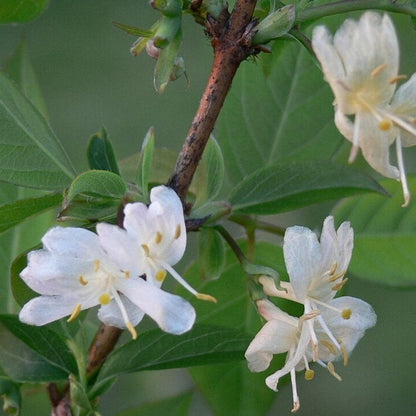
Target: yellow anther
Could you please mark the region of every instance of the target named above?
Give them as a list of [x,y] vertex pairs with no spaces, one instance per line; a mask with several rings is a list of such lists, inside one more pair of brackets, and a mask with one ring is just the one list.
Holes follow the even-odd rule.
[[341,314],[343,319],[347,320],[351,318],[352,312],[353,311],[349,308],[342,310],[342,314]]
[[300,403],[301,402],[297,401],[293,403],[293,408],[291,409],[291,413],[293,413],[297,412],[300,408]]
[[314,318],[319,315],[320,315],[320,311],[319,310],[315,310],[315,311],[310,312],[301,316],[299,320],[300,325],[302,323],[304,322],[302,321],[306,321]]
[[178,239],[180,237],[181,233],[181,227],[179,223],[176,227],[174,237],[174,239]]
[[383,131],[387,131],[391,129],[393,125],[392,121],[390,120],[385,119],[385,120],[380,121],[379,125],[379,129]]
[[214,297],[210,295],[201,293],[197,293],[196,296],[198,299],[207,301],[215,303],[217,303],[217,299]]
[[320,343],[328,349],[332,354],[337,355],[338,352],[336,347],[332,342],[325,340],[321,340]]
[[341,354],[342,352],[344,366],[346,366],[347,365],[349,360],[348,353],[344,345],[342,343],[340,344],[341,350]]
[[94,272],[97,272],[99,270],[100,266],[100,262],[97,258],[93,263],[94,263]]
[[305,371],[305,380],[309,381],[313,379],[314,377],[314,371],[310,369],[309,369]]
[[165,270],[160,270],[156,273],[155,277],[157,281],[163,282],[166,277],[167,274]]
[[335,368],[332,362],[328,362],[327,367],[327,368],[331,375],[333,375],[337,380],[342,381],[342,378],[335,372]]
[[346,278],[345,279],[338,283],[333,286],[332,285],[332,290],[337,291],[341,289],[348,281],[350,279]]
[[88,281],[86,280],[85,279],[81,274],[78,279],[80,283],[80,284],[84,286],[88,284]]
[[329,282],[333,282],[337,280],[345,275],[346,271],[345,271],[335,274],[328,279]]
[[81,311],[81,304],[77,304],[74,309],[71,315],[67,320],[67,322],[71,322],[77,318]]
[[371,73],[371,77],[375,77],[383,70],[387,67],[387,63],[383,63],[385,64],[382,64],[376,67]]
[[124,274],[126,278],[129,278],[130,276],[130,271],[126,270],[128,271],[124,271]]
[[160,244],[163,238],[163,235],[158,231],[156,234],[156,236],[155,240],[156,244]]
[[334,261],[334,263],[329,272],[330,275],[332,276],[335,272],[338,266],[336,261],[335,263]]
[[144,251],[146,256],[149,257],[150,253],[150,250],[148,245],[144,244],[142,244],[142,247]]
[[132,323],[130,321],[126,323],[126,326],[128,330],[132,336],[133,340],[137,339],[138,335],[136,330]]
[[402,80],[407,79],[407,76],[403,74],[399,75],[398,75],[389,79],[389,83],[392,84],[397,83],[397,82]]
[[106,305],[110,303],[111,302],[111,298],[110,294],[106,293],[104,293],[99,296],[99,303],[102,305]]

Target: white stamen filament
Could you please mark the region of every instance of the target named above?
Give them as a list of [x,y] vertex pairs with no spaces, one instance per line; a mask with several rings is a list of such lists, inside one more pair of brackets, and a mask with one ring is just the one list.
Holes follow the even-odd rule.
[[322,316],[318,316],[318,321],[324,331],[338,350],[339,351],[341,352],[341,347],[339,343],[336,339],[332,333],[329,329]]
[[300,406],[299,396],[298,396],[296,380],[296,371],[293,367],[290,371],[291,383],[292,387],[293,407],[291,411],[293,413],[299,410]]
[[115,289],[111,289],[111,293],[119,308],[126,326],[129,331],[131,334],[133,339],[137,339],[137,333],[129,319],[126,309],[118,293]]
[[404,202],[401,207],[407,207],[410,201],[410,192],[408,188],[407,181],[404,164],[402,150],[400,132],[399,132],[397,137],[396,140],[396,152],[399,171],[400,175],[400,179],[402,186],[403,194],[404,198]]

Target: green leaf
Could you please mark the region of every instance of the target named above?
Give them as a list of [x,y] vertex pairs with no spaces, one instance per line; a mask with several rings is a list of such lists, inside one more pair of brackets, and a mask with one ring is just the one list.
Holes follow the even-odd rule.
[[224,179],[224,161],[221,149],[218,143],[213,136],[211,136],[204,150],[201,162],[198,167],[195,177],[195,179],[198,183],[196,196],[196,200],[194,206],[198,207],[205,203],[214,199],[220,192],[222,188]]
[[105,362],[99,374],[95,388],[99,388],[100,384],[112,378],[125,373],[138,371],[186,367],[217,362],[226,362],[242,360],[250,338],[244,333],[233,328],[227,328],[209,325],[195,325],[193,329],[185,334],[178,336],[165,333],[158,329],[145,332],[136,340],[128,342],[116,350]]
[[[155,68],[154,77],[154,87],[159,93],[163,93],[169,81],[174,70],[175,62],[179,48],[181,44],[182,40],[182,31],[183,30],[179,29],[175,37],[162,49],[160,49],[159,54]],[[169,21],[173,23],[175,21],[181,22],[181,17],[173,19],[165,19],[165,21]]]
[[49,3],[49,0],[2,0],[0,4],[0,23],[15,23],[26,22],[34,19],[46,9]]
[[217,231],[211,228],[202,228],[199,233],[199,237],[198,246],[199,250],[198,261],[199,267],[203,278],[212,279],[218,278],[221,274],[225,266],[225,249],[223,240]]
[[15,226],[25,220],[49,208],[59,206],[62,202],[62,194],[49,194],[47,195],[38,197],[19,200],[9,204],[0,205],[0,233],[5,231]]
[[95,409],[89,398],[84,386],[72,375],[69,377],[70,383],[70,395],[72,404],[78,411],[77,415],[82,416],[94,416],[98,413],[95,413]]
[[12,334],[27,345],[34,351],[40,355],[51,364],[60,369],[69,373],[76,373],[77,369],[75,359],[63,339],[58,335],[46,327],[42,326],[42,327],[27,325],[19,321],[18,317],[13,315],[0,315],[0,324],[2,325]]
[[0,320],[0,366],[6,373],[12,379],[19,382],[48,382],[60,380],[66,380],[68,377],[68,372],[64,370],[59,366],[53,364],[41,355],[36,352],[17,337]]
[[148,403],[136,408],[130,409],[117,415],[119,416],[153,416],[158,415],[181,416],[187,416],[189,413],[189,408],[192,400],[193,392],[189,390],[189,392],[182,393],[174,397],[171,397]]
[[[402,208],[403,198],[400,183],[392,180],[384,180],[380,183],[392,194],[392,198],[386,199],[377,195],[369,195],[348,199],[337,206],[334,213],[338,221],[349,220],[354,228],[354,248],[352,260],[348,269],[350,273],[367,280],[387,286],[400,287],[416,287],[416,206],[414,202],[407,208]],[[416,195],[416,177],[409,175],[408,182],[412,195]]]
[[142,147],[140,154],[139,175],[137,182],[141,188],[143,194],[146,201],[150,200],[149,199],[149,181],[150,181],[153,164],[155,147],[155,132],[152,126],[148,131],[143,142]]
[[87,151],[87,156],[90,168],[90,169],[95,170],[103,170],[112,172],[119,175],[119,171],[114,151],[106,130],[102,128],[101,132],[97,133],[91,137]]
[[300,208],[315,203],[368,192],[376,192],[386,194],[383,188],[374,180],[370,177],[347,167],[336,164],[329,161],[301,161],[297,162],[282,163],[259,169],[248,176],[235,188],[230,197],[230,201],[233,206],[233,211],[237,213],[254,214],[275,214]]
[[3,409],[7,414],[11,414],[17,416],[19,416],[21,408],[21,402],[20,385],[14,382],[8,378],[0,375],[0,396],[3,400]]
[[[266,387],[264,381],[266,377],[281,367],[284,361],[284,355],[273,358],[273,364],[268,370],[262,373],[252,373],[248,370],[246,362],[227,364],[213,365],[190,369],[191,374],[209,403],[213,408],[216,415],[223,416],[232,414],[239,415],[261,415],[266,413],[275,397],[275,393]],[[226,253],[226,269],[218,280],[202,281],[197,262],[185,274],[186,279],[197,291],[215,296],[218,302],[214,307],[206,302],[198,302],[196,305],[198,320],[201,324],[210,324],[221,325],[248,333],[253,337],[261,327],[262,322],[249,296],[246,275],[230,248]],[[257,264],[261,264],[276,269],[283,278],[287,276],[284,264],[282,248],[268,243],[258,243],[255,248],[253,261]],[[181,288],[180,294],[184,292]]]
[[4,74],[0,73],[0,180],[24,186],[48,190],[59,190],[68,185],[74,174],[72,166],[64,150],[45,120],[32,104]]
[[25,282],[20,278],[20,274],[22,270],[26,267],[27,263],[27,251],[17,256],[14,260],[11,265],[10,272],[11,288],[14,298],[19,306],[22,306],[34,297],[39,295],[27,286]]
[[88,196],[106,197],[107,198],[122,199],[127,189],[125,182],[120,176],[112,172],[101,170],[89,170],[76,177],[69,188],[65,198],[65,206],[75,199],[77,197],[81,195]]
[[20,88],[22,92],[42,114],[47,120],[48,116],[46,105],[40,89],[39,83],[28,54],[26,44],[24,40],[22,40],[12,57],[5,65],[5,70]]
[[125,24],[119,22],[113,21],[113,25],[124,31],[129,34],[142,37],[149,38],[153,36],[153,31],[149,30],[147,30]]
[[329,87],[324,81],[322,74],[306,51],[299,44],[279,41],[275,45],[282,50],[274,50],[270,60],[269,76],[265,80],[261,66],[250,62],[244,62],[235,78],[218,123],[218,137],[227,165],[227,174],[230,188],[254,171],[284,159],[294,160],[329,159],[333,157],[345,141],[334,126],[333,97]]

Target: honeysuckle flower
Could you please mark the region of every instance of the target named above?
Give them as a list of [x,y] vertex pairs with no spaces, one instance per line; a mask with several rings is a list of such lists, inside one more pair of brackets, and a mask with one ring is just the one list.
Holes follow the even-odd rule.
[[[69,228],[55,227],[48,231],[42,239],[43,249],[30,252],[28,256],[28,265],[21,273],[21,277],[29,287],[41,295],[32,299],[24,305],[19,315],[20,321],[34,325],[43,325],[70,315],[68,321],[73,321],[82,310],[99,305],[98,317],[106,324],[128,329],[134,338],[138,337],[135,328],[146,313],[165,331],[174,334],[180,334],[189,330],[193,325],[195,318],[195,310],[187,301],[180,297],[163,291],[152,283],[145,280],[137,273],[138,268],[134,261],[126,261],[126,253],[116,247],[120,240],[113,239],[112,250],[107,250],[101,243],[101,237],[93,232],[80,228],[67,227]],[[107,245],[111,240],[111,235],[107,234]]]
[[181,284],[198,298],[216,302],[213,297],[199,293],[186,282],[172,267],[182,258],[185,250],[187,238],[182,204],[178,196],[172,189],[165,186],[153,187],[150,194],[151,203],[148,207],[142,203],[135,203],[127,204],[124,210],[124,216],[123,228],[103,223],[97,225],[97,233],[99,234],[101,243],[108,252],[112,251],[123,258],[123,262],[129,270],[135,270],[136,275],[145,276],[147,281],[160,287],[168,272]]
[[[317,57],[321,64],[325,77],[335,96],[335,124],[340,131],[352,144],[349,162],[353,162],[360,148],[368,163],[377,171],[387,177],[401,180],[404,197],[404,206],[408,205],[410,198],[403,161],[402,146],[416,145],[416,73],[395,92],[397,82],[407,78],[398,73],[399,63],[399,47],[396,33],[390,17],[369,11],[363,14],[358,22],[348,18],[338,30],[333,37],[325,26],[317,26],[313,31],[312,46]],[[389,147],[396,141],[397,168],[390,163]]]
[[[349,320],[343,319],[335,309],[342,309],[346,304],[350,305],[348,297],[331,300],[329,307],[325,307],[320,311],[315,311],[298,318],[289,315],[278,308],[271,302],[265,299],[257,301],[258,310],[267,321],[250,344],[245,354],[249,369],[254,372],[267,370],[274,354],[287,353],[285,365],[279,370],[266,378],[266,384],[276,392],[279,379],[290,372],[293,400],[292,412],[299,410],[300,404],[296,381],[296,371],[305,370],[305,377],[308,381],[314,378],[314,372],[309,365],[310,361],[315,361],[322,366],[327,368],[334,377],[341,381],[340,376],[336,373],[333,361],[343,359],[345,365],[347,364],[349,355],[364,334],[365,330],[375,325],[376,317],[370,305],[358,299],[354,303],[354,310]],[[309,321],[313,325],[316,338],[320,346],[316,352],[308,325]],[[318,315],[321,314],[322,320],[317,320]]]
[[21,276],[31,288],[42,295],[27,302],[20,314],[20,318],[23,322],[39,325],[70,315],[69,320],[73,320],[81,310],[100,305],[98,316],[106,324],[128,328],[134,339],[137,335],[134,327],[140,321],[145,313],[154,319],[164,331],[176,334],[184,333],[191,328],[195,319],[195,311],[189,303],[180,297],[162,291],[160,287],[167,273],[171,273],[178,281],[199,298],[215,301],[211,296],[197,293],[172,267],[183,257],[186,245],[186,231],[181,201],[173,190],[164,186],[159,186],[152,189],[150,196],[151,202],[149,207],[142,203],[127,204],[125,208],[124,229],[113,225],[101,223],[96,226],[97,234],[80,228],[53,228],[43,238],[44,249],[29,253],[27,268],[22,271]]

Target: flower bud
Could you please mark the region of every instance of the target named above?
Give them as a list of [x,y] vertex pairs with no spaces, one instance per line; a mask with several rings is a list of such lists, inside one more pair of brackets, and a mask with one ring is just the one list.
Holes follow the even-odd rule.
[[292,27],[294,23],[295,19],[295,7],[292,5],[287,5],[274,12],[269,15],[264,19],[253,29],[257,31],[253,39],[253,44],[255,45],[264,44],[272,40],[282,36],[286,34]]

